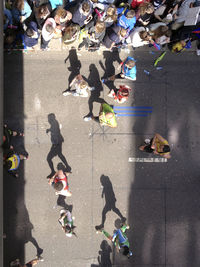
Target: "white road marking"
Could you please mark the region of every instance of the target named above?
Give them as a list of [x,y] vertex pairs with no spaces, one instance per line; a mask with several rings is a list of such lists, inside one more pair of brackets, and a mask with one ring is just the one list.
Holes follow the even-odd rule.
[[156,163],[160,162],[164,163],[162,162],[167,162],[167,159],[165,158],[137,158],[129,157],[128,162],[148,162],[146,163],[150,162],[150,163],[154,162]]

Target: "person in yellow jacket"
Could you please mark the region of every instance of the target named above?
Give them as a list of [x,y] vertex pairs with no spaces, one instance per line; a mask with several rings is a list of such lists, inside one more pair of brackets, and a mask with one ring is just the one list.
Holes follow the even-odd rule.
[[112,107],[108,104],[104,102],[103,104],[102,102],[100,109],[99,116],[96,116],[96,117],[92,115],[93,116],[88,116],[84,117],[84,121],[88,121],[93,120],[99,123],[100,123],[101,126],[110,126],[108,127],[116,128],[117,126],[117,122],[115,114]]
[[28,159],[28,156],[25,156],[21,154],[18,155],[18,154],[13,151],[15,150],[10,149],[4,158],[4,166],[8,172],[15,176],[16,178],[19,177],[18,171],[17,171],[19,167],[20,163],[21,159],[22,160]]

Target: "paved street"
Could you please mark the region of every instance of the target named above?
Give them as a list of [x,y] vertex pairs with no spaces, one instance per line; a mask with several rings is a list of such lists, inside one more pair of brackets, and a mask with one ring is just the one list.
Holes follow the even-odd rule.
[[[121,106],[132,107],[149,107],[151,111],[147,116],[121,116],[117,118],[118,127],[114,129],[103,127],[92,121],[84,122],[82,118],[91,112],[97,116],[102,99],[115,106],[120,105],[107,96],[110,88],[99,81],[101,77],[114,74],[120,61],[129,54],[105,51],[100,54],[83,52],[77,54],[75,49],[68,51],[37,52],[23,55],[19,53],[5,54],[4,95],[4,120],[15,129],[24,129],[25,137],[15,140],[18,151],[22,151],[24,146],[30,158],[20,166],[20,178],[16,179],[4,172],[4,231],[7,237],[4,241],[4,267],[9,266],[9,262],[19,257],[23,261],[31,260],[39,251],[46,260],[37,265],[43,267],[96,267],[100,266],[131,267],[200,267],[200,261],[200,183],[199,179],[200,121],[199,117],[200,107],[200,73],[199,69],[200,59],[192,50],[176,55],[169,52],[159,64],[164,69],[156,70],[153,66],[153,62],[161,53],[150,54],[148,49],[143,48],[130,53],[137,61],[137,78],[135,82],[119,80],[109,87],[126,84],[133,88],[128,101]],[[63,136],[62,152],[72,173],[69,177],[69,185],[73,196],[64,200],[55,196],[54,190],[48,184],[47,177],[51,172],[47,156],[52,149],[51,134],[45,131],[50,128],[50,117],[57,126],[57,134]],[[111,242],[95,232],[95,226],[101,224],[103,213],[106,213],[104,228],[111,234],[119,222],[120,217],[126,217],[129,225],[128,236],[133,256],[128,260],[116,252]],[[172,151],[172,158],[164,162],[154,160],[155,156],[139,151],[139,147],[145,138],[151,138],[155,132],[159,133],[169,141]],[[88,81],[90,86],[95,86],[96,90],[92,92],[90,98],[81,98],[70,96],[65,97],[61,94],[79,71]],[[60,208],[66,204],[70,207],[75,218],[76,233],[77,237],[66,238],[58,222]],[[53,158],[54,170],[63,158],[57,156]],[[150,71],[150,75],[145,74],[144,70]],[[109,206],[111,210],[103,208]],[[101,197],[104,189],[105,195]]]

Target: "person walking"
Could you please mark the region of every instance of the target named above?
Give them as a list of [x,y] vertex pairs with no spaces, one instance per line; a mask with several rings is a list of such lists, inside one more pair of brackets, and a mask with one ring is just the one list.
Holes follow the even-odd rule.
[[105,228],[98,229],[96,233],[98,234],[100,232],[107,238],[114,243],[114,244],[118,251],[122,252],[123,255],[128,257],[128,258],[132,256],[133,255],[129,248],[130,246],[129,241],[125,232],[126,232],[127,229],[129,229],[129,226],[125,224],[122,224],[121,228],[120,226],[120,229],[115,230],[113,236],[112,236],[107,232],[103,229]]
[[60,217],[58,221],[61,225],[63,230],[64,231],[66,236],[68,237],[72,237],[72,235],[77,235],[74,233],[74,229],[75,227],[73,223],[74,223],[74,216],[73,218],[70,211],[66,209],[62,209],[60,212]]

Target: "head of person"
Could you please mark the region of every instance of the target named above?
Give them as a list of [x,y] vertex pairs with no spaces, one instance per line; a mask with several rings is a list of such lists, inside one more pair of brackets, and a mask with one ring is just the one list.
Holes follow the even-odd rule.
[[97,21],[95,27],[96,33],[101,33],[105,31],[105,23],[100,21]]
[[124,38],[127,34],[127,29],[121,28],[119,32],[121,37]]
[[67,42],[74,39],[76,37],[80,30],[80,26],[78,25],[69,25],[71,26],[66,27],[64,31],[63,30],[63,34],[62,38],[63,42]]
[[89,14],[90,10],[90,6],[88,2],[83,2],[81,6],[81,10],[84,15],[87,16]]
[[163,145],[160,147],[162,151],[161,153],[166,153],[170,152],[170,146],[168,145]]
[[129,67],[127,68],[132,69],[135,65],[135,61],[133,60],[128,60],[125,65],[127,66],[125,67]]
[[49,23],[45,25],[47,26],[45,27],[47,32],[50,34],[52,34],[54,32],[54,28],[52,24]]
[[86,81],[83,80],[83,82],[82,80],[79,86],[80,86],[80,89],[84,89],[87,88],[88,85]]
[[37,12],[39,18],[41,18],[46,17],[49,13],[49,11],[47,5],[43,4],[44,5],[39,6]]
[[117,7],[116,9],[115,5],[109,5],[109,6],[106,11],[107,18],[108,17],[109,17],[114,21],[118,20],[117,19]]
[[63,188],[63,183],[60,181],[59,181],[55,183],[54,184],[53,186],[56,191],[61,191]]
[[13,8],[14,7],[19,10],[23,10],[24,8],[24,0],[15,0],[13,4]]
[[56,22],[58,23],[62,23],[70,21],[72,19],[72,15],[71,12],[68,11],[62,8],[58,8],[56,12],[55,18],[56,16],[57,18]]
[[114,114],[111,112],[109,112],[105,114],[106,119],[110,120],[111,119],[113,118]]
[[135,11],[133,10],[131,10],[126,13],[126,18],[131,19],[134,17],[135,17]]
[[122,253],[123,255],[128,257],[129,255],[129,247],[125,246],[122,248]]
[[30,38],[37,38],[38,36],[37,32],[30,28],[27,28],[26,33],[26,35]]
[[147,31],[141,31],[139,34],[140,38],[145,41],[149,41],[150,37],[150,36]]
[[71,236],[73,231],[71,227],[68,225],[65,226],[65,231],[66,235]]
[[153,4],[147,2],[143,2],[139,7],[139,12],[142,17],[144,14],[152,14],[154,12],[154,8]]

